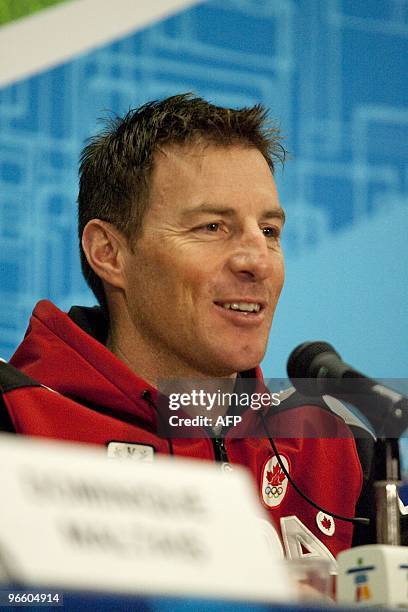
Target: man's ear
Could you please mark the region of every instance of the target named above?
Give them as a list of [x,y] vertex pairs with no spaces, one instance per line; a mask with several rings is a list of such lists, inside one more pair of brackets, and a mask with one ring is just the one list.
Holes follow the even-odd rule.
[[124,268],[125,256],[125,252],[129,250],[125,236],[110,223],[97,219],[92,219],[86,225],[83,231],[82,238],[82,246],[88,262],[90,266],[97,276],[107,283],[117,288],[124,288],[125,280],[125,272]]

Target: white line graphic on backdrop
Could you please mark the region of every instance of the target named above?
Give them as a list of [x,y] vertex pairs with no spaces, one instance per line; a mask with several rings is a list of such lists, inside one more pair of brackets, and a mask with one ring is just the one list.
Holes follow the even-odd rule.
[[65,61],[80,53],[84,52],[144,27],[156,20],[165,18],[173,13],[198,3],[198,0],[154,0],[148,3],[131,0],[115,0],[114,4],[97,0],[72,0],[65,4],[55,6],[7,25],[0,28],[0,87]]

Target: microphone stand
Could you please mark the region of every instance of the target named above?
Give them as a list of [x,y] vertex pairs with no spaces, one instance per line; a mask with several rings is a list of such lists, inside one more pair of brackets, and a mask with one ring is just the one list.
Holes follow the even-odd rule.
[[[376,543],[382,545],[401,546],[401,532],[400,528],[401,514],[399,504],[398,490],[401,485],[399,439],[408,426],[408,417],[406,400],[395,403],[390,401],[387,410],[381,410],[374,400],[372,409],[365,412],[371,422],[377,436],[374,446],[374,485],[376,508]],[[370,402],[370,394],[365,392],[365,386],[362,386],[364,396],[367,400],[367,406]]]
[[398,490],[401,484],[400,469],[399,444],[399,438],[389,438],[381,437],[376,440],[374,448],[374,484],[376,507],[376,543],[395,546],[400,546],[401,542],[400,527],[401,514],[400,512]]

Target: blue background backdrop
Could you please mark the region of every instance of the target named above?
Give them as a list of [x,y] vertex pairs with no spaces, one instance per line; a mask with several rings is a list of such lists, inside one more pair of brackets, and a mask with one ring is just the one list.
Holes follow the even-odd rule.
[[80,275],[76,230],[77,159],[85,138],[98,129],[98,118],[110,111],[121,113],[148,100],[190,90],[219,104],[237,106],[262,102],[271,109],[271,115],[281,124],[292,158],[277,176],[282,203],[289,214],[284,243],[287,262],[287,282],[276,317],[264,366],[266,376],[284,376],[286,359],[293,347],[304,340],[323,338],[333,343],[346,360],[374,377],[408,377],[407,315],[408,311],[408,214],[407,193],[408,105],[407,98],[408,4],[406,0],[217,0],[203,3],[70,62],[0,90],[0,354],[7,359],[23,335],[31,309],[38,299],[48,297],[64,310],[74,303],[89,304],[95,302]]

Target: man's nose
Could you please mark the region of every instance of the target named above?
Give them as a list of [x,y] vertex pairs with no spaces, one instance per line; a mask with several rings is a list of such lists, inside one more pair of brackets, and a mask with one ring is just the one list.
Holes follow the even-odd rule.
[[239,275],[243,280],[256,281],[261,281],[271,276],[273,272],[273,251],[268,246],[267,239],[259,228],[244,231],[237,240],[229,259],[230,268],[234,274]]

